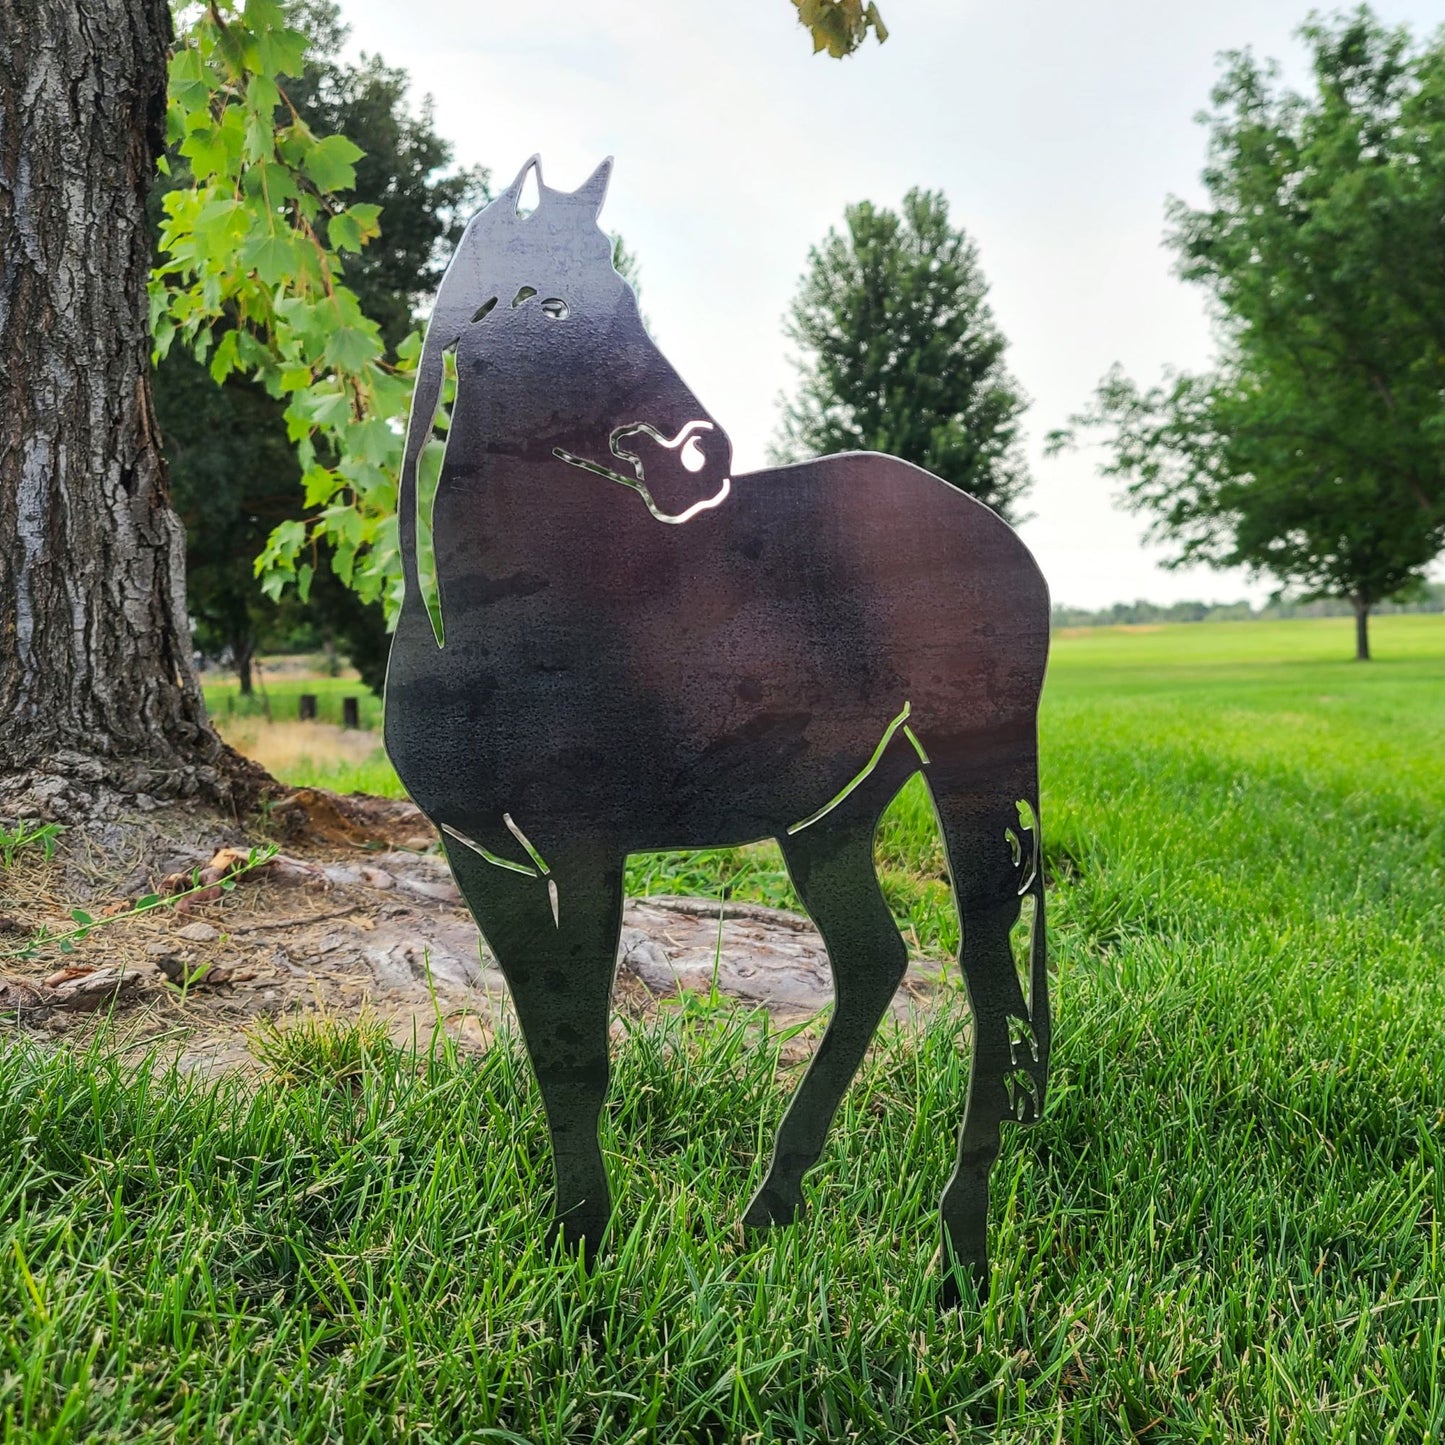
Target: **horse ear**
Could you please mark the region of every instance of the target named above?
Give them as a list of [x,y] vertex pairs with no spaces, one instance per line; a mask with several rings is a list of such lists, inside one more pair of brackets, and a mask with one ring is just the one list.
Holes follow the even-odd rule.
[[540,154],[534,154],[525,163],[510,186],[498,197],[498,201],[505,201],[514,213],[518,209],[529,171],[534,171],[539,198],[542,190],[542,169]]
[[592,208],[594,217],[599,214],[605,199],[613,163],[613,157],[607,157],[596,169],[590,177],[573,193],[574,197],[588,202]]

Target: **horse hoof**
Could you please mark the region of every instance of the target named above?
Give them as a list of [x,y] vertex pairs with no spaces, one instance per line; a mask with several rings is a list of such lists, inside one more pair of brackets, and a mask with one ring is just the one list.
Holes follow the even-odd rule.
[[986,1260],[963,1261],[956,1258],[950,1262],[946,1260],[940,1276],[938,1293],[940,1309],[977,1308],[986,1300],[989,1288],[989,1268]]
[[759,1230],[792,1225],[804,1212],[804,1205],[800,1190],[788,1190],[766,1181],[754,1197],[743,1217],[743,1222],[746,1227]]
[[585,1265],[590,1268],[596,1261],[607,1222],[605,1218],[597,1219],[587,1218],[579,1211],[574,1210],[565,1216],[553,1219],[548,1229],[546,1244],[549,1253],[555,1252],[559,1242],[566,1250],[576,1253],[580,1251]]

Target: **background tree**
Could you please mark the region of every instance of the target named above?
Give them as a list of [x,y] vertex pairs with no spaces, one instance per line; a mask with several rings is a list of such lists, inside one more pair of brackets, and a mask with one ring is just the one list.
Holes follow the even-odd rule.
[[915,189],[906,194],[900,214],[865,202],[848,208],[843,233],[831,229],[821,246],[813,248],[784,330],[797,349],[800,381],[796,399],[786,406],[775,457],[782,461],[855,449],[885,451],[924,467],[1008,517],[1030,480],[1019,449],[1019,418],[1028,401],[1005,367],[1006,342],[986,303],[987,290],[974,247],[962,230],[951,226],[943,196]]
[[173,33],[167,0],[0,0],[6,60],[0,69],[0,374],[0,814],[66,816],[94,811],[116,795],[197,796],[233,806],[255,788],[258,772],[226,749],[210,728],[191,664],[184,598],[184,537],[168,506],[151,393],[145,282],[152,257],[145,205],[164,135],[167,52]]
[[[284,551],[303,587],[313,568],[294,559],[315,534],[329,538],[339,567],[366,571],[372,598],[391,586],[396,458],[416,349],[406,342],[388,359],[377,328],[339,277],[339,251],[356,252],[376,230],[377,206],[344,203],[359,150],[340,136],[317,137],[281,100],[277,76],[299,72],[305,43],[273,0],[223,0],[185,9],[187,31],[166,65],[173,24],[164,0],[0,1],[6,57],[0,76],[0,410],[0,814],[78,816],[111,809],[119,796],[192,797],[243,808],[269,780],[223,745],[210,726],[191,665],[184,582],[184,533],[168,504],[151,391],[150,350],[181,339],[211,360],[213,377],[248,368],[288,401],[286,419],[311,501],[326,513],[287,534]],[[197,184],[167,195],[161,266],[149,276],[150,326],[145,309],[150,242],[145,203],[165,140],[179,143]]]
[[1301,33],[1313,51],[1314,93],[1296,95],[1247,53],[1231,55],[1214,96],[1204,208],[1169,205],[1181,275],[1210,291],[1221,357],[1212,374],[1168,376],[1162,385],[1142,390],[1116,369],[1101,384],[1092,410],[1075,423],[1111,431],[1105,474],[1128,479],[1127,503],[1152,515],[1151,534],[1174,546],[1172,564],[1242,565],[1312,597],[1345,597],[1355,606],[1357,658],[1369,657],[1368,617],[1375,604],[1416,590],[1445,543],[1445,37],[1415,50],[1407,30],[1388,30],[1364,8],[1347,17],[1308,25]]
[[[234,371],[218,388],[204,363],[178,348],[157,366],[156,401],[171,478],[173,501],[186,526],[189,605],[199,647],[211,656],[228,655],[245,693],[251,690],[251,662],[259,645],[277,645],[283,633],[331,642],[347,655],[369,687],[379,688],[384,675],[388,640],[382,603],[364,601],[337,577],[324,550],[316,550],[307,608],[263,594],[252,566],[275,527],[305,514],[300,465],[286,434],[285,403],[248,376]],[[373,55],[352,66],[339,58],[348,33],[332,0],[306,0],[287,6],[287,20],[307,38],[304,69],[286,84],[286,98],[315,136],[344,135],[365,153],[356,159],[353,198],[381,207],[380,237],[346,258],[342,274],[390,351],[415,327],[415,307],[434,287],[465,222],[486,197],[485,171],[452,168],[452,147],[435,132],[429,100],[415,116],[407,106],[408,76]],[[185,159],[172,148],[170,189],[194,184]]]
[[[331,635],[359,610],[349,593],[394,615],[402,588],[395,508],[403,428],[421,336],[412,330],[393,346],[347,280],[364,244],[377,237],[382,204],[353,198],[362,149],[339,132],[321,135],[299,110],[289,91],[303,71],[308,38],[289,23],[299,10],[266,0],[218,0],[192,17],[171,67],[169,131],[191,179],[165,194],[151,295],[158,353],[164,358],[177,340],[207,364],[213,381],[245,374],[284,404],[284,420],[300,466],[301,512],[274,525],[256,565],[264,594],[276,601],[294,593]],[[373,609],[363,626],[350,628],[346,644],[363,675],[376,684],[384,668],[386,639]],[[298,12],[318,31],[323,56],[341,32],[333,5],[315,2]],[[369,71],[394,84],[375,112],[395,122],[404,78],[373,61]],[[419,532],[421,584],[430,604],[436,600],[424,524]],[[397,174],[410,174],[425,191],[437,177],[404,164],[387,172],[389,197]],[[381,298],[418,268],[416,251],[377,291]],[[423,480],[435,479],[441,448],[438,442],[424,453]],[[420,282],[432,285],[445,257],[432,250]],[[454,199],[446,217],[457,228],[472,198]],[[398,331],[414,297],[404,293],[391,313]],[[321,91],[357,93],[344,71]],[[619,240],[614,254],[625,275],[634,267]],[[444,392],[440,426],[444,431],[449,393]]]
[[263,594],[252,565],[274,527],[301,512],[300,469],[283,420],[284,406],[247,378],[233,375],[218,387],[203,364],[179,348],[158,365],[155,375],[156,409],[170,478],[172,502],[185,528],[187,606],[196,647],[206,658],[226,658],[239,680],[242,693],[252,692],[252,663],[259,648],[270,642],[281,619],[280,605]]

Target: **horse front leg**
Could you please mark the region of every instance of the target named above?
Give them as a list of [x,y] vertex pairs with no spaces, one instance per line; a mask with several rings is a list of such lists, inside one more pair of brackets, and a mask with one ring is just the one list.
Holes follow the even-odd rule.
[[500,867],[450,835],[444,841],[453,874],[505,977],[544,1104],[554,1163],[556,1206],[550,1239],[562,1234],[570,1244],[580,1240],[589,1265],[595,1257],[611,1213],[610,1191],[599,1139],[599,1125],[609,1081],[608,1030],[622,908],[622,859],[577,854],[548,860],[549,873],[530,876]]

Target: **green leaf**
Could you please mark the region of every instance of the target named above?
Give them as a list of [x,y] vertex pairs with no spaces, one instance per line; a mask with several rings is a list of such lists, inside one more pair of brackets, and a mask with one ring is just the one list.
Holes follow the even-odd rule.
[[360,252],[363,243],[361,228],[353,217],[345,211],[334,215],[330,218],[327,228],[327,240],[332,247],[339,251]]
[[352,414],[352,402],[347,392],[330,380],[325,380],[294,396],[286,413],[294,441],[305,435],[316,425],[338,431],[346,425]]
[[374,417],[363,421],[350,423],[339,439],[348,457],[354,457],[377,467],[384,467],[395,460],[401,437],[385,419]]
[[285,12],[279,0],[245,0],[241,21],[243,28],[254,35],[268,32],[274,29],[284,29],[286,20]]
[[267,546],[256,566],[258,576],[263,565],[282,565],[289,571],[294,569],[295,560],[307,540],[305,524],[295,519],[288,519],[275,527],[269,537]]
[[249,164],[264,163],[274,158],[274,135],[269,119],[261,114],[253,113],[248,115],[243,144],[243,158]]
[[355,557],[355,548],[349,541],[341,540],[335,544],[332,556],[332,567],[337,577],[347,586],[352,586]]
[[323,505],[330,501],[336,490],[339,481],[335,473],[324,467],[314,466],[307,469],[303,477],[305,507],[310,510]]
[[276,135],[277,152],[282,161],[288,166],[299,169],[306,153],[316,141],[303,121],[298,120],[289,125],[278,128]]
[[168,353],[177,328],[171,318],[167,315],[157,320],[153,327],[152,335],[154,354],[162,360]]
[[294,76],[300,75],[304,68],[307,37],[300,31],[283,28],[271,28],[256,36],[257,65],[265,76],[283,75]]
[[340,326],[331,333],[324,350],[324,361],[344,372],[358,372],[381,353],[380,345],[374,337],[353,326]]
[[269,123],[274,112],[281,102],[280,92],[274,81],[264,74],[253,74],[248,80],[246,90],[246,105]]
[[246,116],[243,107],[233,105],[226,108],[218,120],[211,120],[208,110],[202,110],[197,118],[198,122],[179,147],[181,154],[187,157],[198,180],[204,181],[213,177],[232,178],[238,172],[244,148]]
[[215,126],[194,131],[179,146],[180,153],[188,159],[197,178],[203,180],[229,169],[228,153],[224,138]]
[[274,352],[249,330],[237,331],[237,357],[240,365],[253,372],[272,372],[276,370]]
[[302,242],[292,234],[279,233],[256,236],[242,248],[240,258],[243,264],[254,271],[264,284],[273,285],[282,283],[295,269]]
[[78,907],[71,910],[71,918],[78,923],[85,926],[92,925],[95,921],[92,916]]
[[212,379],[220,385],[237,367],[237,333],[232,329],[224,334],[211,359],[209,369]]
[[210,91],[205,64],[199,50],[191,43],[177,50],[170,63],[168,74],[170,97],[187,111],[205,107],[209,101]]
[[242,190],[247,197],[262,204],[268,210],[275,212],[299,195],[297,182],[293,174],[285,164],[278,164],[274,146],[274,132],[271,133],[272,151],[263,164],[249,164],[242,175]]
[[355,183],[354,162],[364,155],[364,151],[344,136],[332,135],[317,141],[306,151],[302,164],[306,174],[319,189],[325,192],[352,188]]

